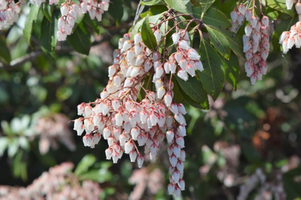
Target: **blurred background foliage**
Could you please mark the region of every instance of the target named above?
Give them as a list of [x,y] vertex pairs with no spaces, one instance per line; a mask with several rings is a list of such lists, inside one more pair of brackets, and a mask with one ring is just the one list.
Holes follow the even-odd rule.
[[[99,35],[92,35],[92,46],[88,57],[73,51],[68,42],[60,42],[54,58],[37,50],[40,35],[39,24],[43,22],[38,19],[34,27],[31,42],[32,48],[23,36],[22,30],[29,10],[28,6],[24,8],[18,22],[0,33],[2,38],[6,38],[6,42],[11,54],[11,61],[34,52],[39,52],[28,60],[14,67],[7,67],[4,59],[0,65],[0,119],[1,123],[0,134],[0,185],[17,186],[27,186],[50,168],[67,161],[75,164],[74,174],[80,181],[91,180],[98,183],[102,190],[100,199],[172,199],[165,190],[168,178],[167,145],[162,147],[156,161],[147,162],[141,170],[125,156],[115,165],[106,161],[104,152],[107,145],[103,139],[94,149],[84,147],[81,140],[72,129],[73,123],[69,120],[77,118],[76,106],[82,102],[89,102],[97,98],[108,80],[107,68],[112,62],[112,51],[117,48],[118,39],[130,28],[128,22],[133,20],[137,2],[132,2],[123,8],[122,18],[117,27],[109,12],[105,14],[98,30]],[[188,113],[186,116],[188,137],[185,138],[187,158],[185,164],[185,172],[186,190],[182,193],[183,199],[236,199],[241,185],[259,168],[267,175],[267,182],[275,182],[275,173],[281,173],[287,199],[301,198],[301,169],[300,165],[301,149],[301,110],[300,85],[301,73],[300,49],[294,49],[284,56],[277,50],[271,52],[268,59],[268,74],[253,86],[247,78],[242,74],[236,92],[228,82],[216,102],[210,101],[210,110],[200,110],[185,104]],[[258,185],[250,195],[250,199],[254,199],[256,192],[260,187]],[[220,6],[217,0],[216,7]],[[88,30],[93,29],[92,25]]]

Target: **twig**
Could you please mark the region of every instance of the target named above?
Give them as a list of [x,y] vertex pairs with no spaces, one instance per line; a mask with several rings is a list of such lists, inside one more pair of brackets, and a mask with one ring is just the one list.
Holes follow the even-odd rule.
[[32,52],[26,55],[16,59],[10,62],[10,64],[8,65],[4,63],[0,64],[0,69],[8,70],[12,70],[20,66],[28,61],[32,60],[39,56],[43,54],[44,53],[40,50],[37,51],[33,52]]

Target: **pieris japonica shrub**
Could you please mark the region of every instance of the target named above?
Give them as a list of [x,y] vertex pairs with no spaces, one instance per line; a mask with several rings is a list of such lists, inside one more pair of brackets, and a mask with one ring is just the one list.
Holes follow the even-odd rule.
[[[210,108],[209,101],[217,99],[226,82],[236,91],[240,77],[240,65],[242,65],[252,85],[261,80],[269,72],[268,65],[270,51],[287,53],[294,45],[297,49],[301,47],[299,17],[301,6],[300,2],[274,0],[218,1],[156,0],[136,2],[116,0],[36,0],[24,1],[0,0],[0,30],[7,31],[15,23],[19,24],[23,11],[30,10],[23,26],[23,34],[32,52],[22,61],[12,60],[5,39],[1,39],[1,51],[0,56],[3,61],[2,67],[7,68],[39,56],[43,52],[52,61],[62,53],[74,50],[78,53],[89,55],[91,46],[98,44],[97,37],[108,39],[106,35],[117,34],[109,24],[114,24],[118,29],[119,38],[112,56],[112,62],[108,68],[108,81],[102,91],[98,91],[99,95],[77,106],[77,113],[80,117],[73,120],[73,128],[82,139],[85,147],[95,148],[101,139],[106,140],[108,145],[104,153],[107,159],[115,163],[127,153],[131,162],[136,162],[139,169],[144,165],[145,157],[155,160],[162,146],[168,145],[166,150],[169,164],[169,174],[168,193],[179,197],[185,188],[184,164],[186,159],[185,142],[187,122],[185,117],[187,113],[185,105],[190,105],[196,108],[206,110]],[[244,199],[250,193],[241,189],[239,199]],[[35,28],[41,31],[37,36],[33,34]],[[135,17],[129,14],[131,9],[135,11]],[[291,9],[295,5],[296,11]]]

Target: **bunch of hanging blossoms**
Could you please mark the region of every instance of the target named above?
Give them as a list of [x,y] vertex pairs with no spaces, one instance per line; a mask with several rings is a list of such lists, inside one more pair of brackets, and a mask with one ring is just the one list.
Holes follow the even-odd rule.
[[[58,21],[58,26],[57,37],[58,41],[66,41],[67,35],[71,35],[75,24],[76,20],[81,17],[88,12],[90,17],[92,20],[96,18],[98,21],[102,21],[102,14],[108,10],[110,1],[108,0],[80,0],[76,3],[69,0],[67,0],[60,4],[60,8],[61,16]],[[0,30],[7,24],[12,24],[17,21],[21,10],[20,3],[25,4],[25,0],[21,0],[17,3],[12,0],[0,0]],[[29,2],[39,7],[43,4],[46,4],[46,0],[30,0]],[[59,0],[49,0],[49,5],[57,5],[59,4]]]
[[[144,155],[148,154],[152,160],[157,154],[165,138],[168,145],[170,181],[168,188],[169,193],[180,196],[180,191],[185,189],[185,182],[183,178],[184,163],[186,155],[183,148],[185,147],[184,138],[186,135],[186,122],[184,116],[186,113],[185,107],[181,104],[175,103],[173,99],[174,95],[173,89],[174,85],[172,78],[176,76],[186,82],[190,76],[195,76],[195,70],[203,71],[203,66],[200,60],[200,56],[190,45],[187,31],[179,28],[175,25],[176,30],[172,36],[173,43],[177,50],[168,56],[165,48],[160,54],[159,49],[160,44],[165,40],[168,33],[163,34],[158,25],[151,28],[157,47],[151,50],[144,44],[141,33],[137,33],[131,37],[131,34],[126,34],[119,41],[119,48],[114,51],[114,64],[108,68],[109,80],[107,85],[101,93],[100,98],[90,103],[81,103],[78,107],[78,115],[84,116],[74,120],[74,130],[76,130],[79,136],[85,131],[83,139],[84,145],[93,148],[99,141],[102,136],[108,143],[108,147],[105,152],[107,159],[112,159],[113,163],[117,163],[124,153],[129,155],[131,162],[137,161],[139,167],[141,168],[144,161]],[[145,87],[146,79],[154,84],[154,92]],[[143,97],[138,100],[138,94]],[[144,146],[144,153],[140,150]]]

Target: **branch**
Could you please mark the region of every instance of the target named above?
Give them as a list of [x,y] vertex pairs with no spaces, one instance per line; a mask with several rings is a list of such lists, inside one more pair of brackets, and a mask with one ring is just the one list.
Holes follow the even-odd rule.
[[28,61],[32,60],[39,56],[43,54],[44,53],[40,50],[37,51],[33,52],[32,52],[26,55],[16,59],[10,62],[10,64],[8,65],[4,63],[0,63],[0,69],[8,70],[12,70],[22,65]]
[[[17,68],[21,66],[28,61],[34,60],[37,57],[43,54],[43,51],[40,49],[38,49],[28,54],[14,60],[13,60],[8,64],[6,64],[0,61],[0,70],[12,70]],[[57,46],[55,50],[56,53],[73,52],[74,52],[74,49],[72,47],[68,46],[63,46],[61,47]],[[99,45],[100,44],[104,42],[109,40],[111,36],[109,35],[105,35],[107,36],[103,36],[103,37],[101,40],[93,42],[92,45],[93,46]]]

